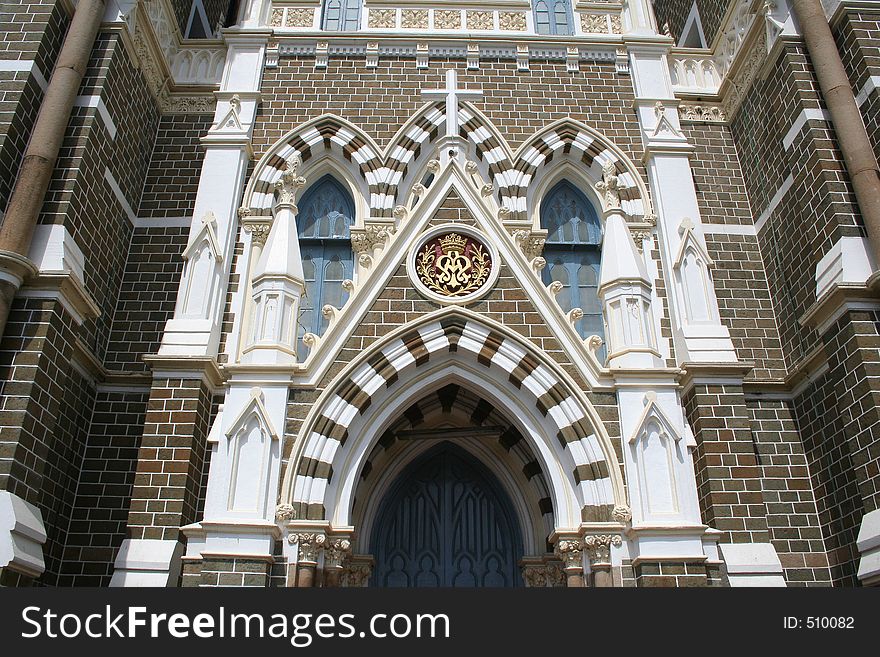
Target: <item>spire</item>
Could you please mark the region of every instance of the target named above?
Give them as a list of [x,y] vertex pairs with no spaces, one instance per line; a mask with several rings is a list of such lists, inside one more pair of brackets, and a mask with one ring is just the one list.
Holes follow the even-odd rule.
[[295,204],[296,193],[306,184],[306,179],[298,174],[302,163],[297,154],[286,161],[285,169],[275,186],[279,193],[279,201],[275,209],[275,219],[254,272],[254,279],[265,277],[288,277],[301,282],[304,278],[298,235],[295,219],[298,210]]
[[606,222],[605,231],[601,272],[599,286],[600,290],[617,281],[641,281],[646,285],[650,285],[650,281],[644,261],[638,252],[632,239],[623,217],[618,211],[609,214]]

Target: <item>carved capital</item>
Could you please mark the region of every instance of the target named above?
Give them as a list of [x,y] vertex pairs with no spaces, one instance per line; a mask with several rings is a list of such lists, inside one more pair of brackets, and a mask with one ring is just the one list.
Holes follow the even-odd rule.
[[365,587],[372,573],[372,567],[370,563],[359,561],[349,560],[344,565],[342,574],[341,583],[343,587]]
[[272,225],[268,222],[262,223],[246,223],[243,227],[245,232],[251,234],[251,239],[252,245],[260,246],[260,247],[264,246],[268,237]]
[[522,571],[523,581],[527,587],[561,587],[565,586],[565,575],[561,563],[553,561],[548,563],[530,564],[523,566]]
[[319,552],[324,548],[326,541],[326,535],[322,533],[312,532],[299,533],[291,534],[288,539],[290,543],[299,545],[299,563],[317,564]]
[[555,553],[561,559],[565,570],[583,569],[583,556],[584,544],[581,539],[567,538],[558,541],[555,547]]
[[591,565],[596,566],[605,566],[610,565],[610,549],[612,545],[617,546],[621,545],[622,541],[619,535],[589,535],[584,537],[583,542],[587,552]]
[[513,230],[512,235],[515,242],[529,262],[542,255],[546,240],[539,234],[526,229]]
[[344,561],[351,549],[351,542],[346,538],[332,538],[326,542],[324,549],[325,551],[325,567],[329,569],[341,569]]
[[368,225],[363,229],[355,229],[351,231],[351,235],[352,247],[355,253],[359,255],[363,254],[372,255],[373,251],[376,247],[384,248],[391,236],[395,231],[394,226],[376,225]]

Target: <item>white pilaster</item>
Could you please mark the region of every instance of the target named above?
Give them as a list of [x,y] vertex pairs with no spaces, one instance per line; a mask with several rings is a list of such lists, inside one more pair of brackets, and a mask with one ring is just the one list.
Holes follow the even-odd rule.
[[[225,38],[228,47],[226,63],[217,97],[217,107],[212,127],[202,139],[206,151],[196,197],[184,267],[174,315],[167,323],[159,351],[159,356],[184,357],[216,357],[220,336],[220,329],[233,249],[238,228],[237,210],[243,189],[248,161],[251,155],[252,126],[259,100],[259,88],[268,33],[258,32],[245,33],[227,32]],[[206,217],[210,217],[210,237],[214,242],[215,252],[209,253],[211,240],[206,240]]]
[[692,148],[682,132],[667,63],[666,45],[632,42],[629,46],[636,99],[635,104],[641,128],[647,168],[658,217],[658,234],[661,257],[670,287],[669,301],[676,356],[679,363],[731,363],[737,360],[728,330],[721,322],[711,271],[713,264],[706,251],[701,218],[689,158]]

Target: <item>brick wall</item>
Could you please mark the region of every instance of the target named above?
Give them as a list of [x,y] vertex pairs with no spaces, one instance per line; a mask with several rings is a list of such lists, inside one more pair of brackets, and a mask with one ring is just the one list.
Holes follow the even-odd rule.
[[143,392],[131,391],[101,391],[96,394],[89,434],[76,493],[76,498],[64,553],[63,571],[58,583],[64,586],[105,586],[109,583],[117,550],[126,536],[126,529],[137,460],[148,396],[147,390]]
[[153,354],[157,352],[166,321],[173,315],[183,262],[181,255],[187,244],[188,228],[180,227],[135,228],[129,247],[105,357],[105,366],[111,370],[123,370],[127,372],[147,372],[148,368],[141,357],[146,354]]
[[137,465],[128,522],[129,538],[177,540],[180,526],[197,521],[206,459],[207,435],[211,421],[212,397],[204,384],[197,380],[177,379],[156,379],[150,392],[144,423],[143,436],[137,458]]
[[771,540],[779,555],[788,586],[828,586],[832,581],[806,457],[791,402],[758,398],[747,399],[748,410],[762,481],[762,488]]
[[731,543],[768,542],[769,538],[762,489],[761,472],[757,462],[756,450],[750,428],[750,420],[741,386],[732,385],[708,385],[699,383],[693,385],[682,397],[688,421],[694,432],[697,444],[694,455],[698,496],[703,519],[706,524],[726,533],[722,541]]
[[[878,51],[878,40],[880,33],[880,10],[860,10],[852,9],[843,12],[841,20],[832,26],[837,44],[854,93],[860,94],[871,76],[880,76],[880,51]],[[880,89],[874,89],[861,106],[862,115],[877,158],[880,159]]]
[[69,19],[61,3],[51,0],[25,0],[0,4],[0,60],[13,60],[33,63],[37,71],[8,71],[0,69],[0,218],[4,212],[42,100],[43,92],[38,76],[48,82],[63,40]]
[[[656,0],[653,5],[658,27],[662,33],[664,24],[668,24],[672,36],[678,42],[693,4],[693,0]],[[696,0],[701,22],[708,47],[711,47],[717,35],[727,9],[730,4],[730,0]]]
[[204,150],[199,141],[207,132],[212,123],[213,115],[189,114],[165,114],[160,118],[145,179],[138,213],[138,217],[187,217],[192,215],[204,154]]
[[139,71],[133,67],[121,42],[116,35],[100,34],[79,93],[89,96],[100,95],[118,131],[114,139],[94,107],[78,107],[74,109],[41,216],[41,223],[63,223],[85,255],[85,286],[103,312],[98,319],[87,321],[83,328],[83,341],[101,360],[104,356],[132,232],[131,221],[106,180],[106,171],[110,172],[120,188],[130,209],[138,206],[157,124],[157,110]]
[[844,235],[860,235],[860,222],[832,129],[823,121],[809,121],[786,150],[781,142],[803,110],[822,108],[810,62],[801,43],[784,44],[780,56],[765,79],[757,78],[731,124],[742,167],[742,174],[756,220],[762,215],[788,176],[792,175],[793,185],[759,231],[759,243],[767,273],[767,278],[777,320],[786,366],[790,369],[817,345],[818,336],[798,321],[815,301],[815,263]]

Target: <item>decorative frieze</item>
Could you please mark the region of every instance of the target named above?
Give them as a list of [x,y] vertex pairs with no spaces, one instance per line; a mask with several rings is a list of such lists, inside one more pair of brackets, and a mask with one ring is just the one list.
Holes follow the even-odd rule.
[[493,29],[493,13],[490,11],[466,11],[467,21],[467,29],[474,30],[489,30]]
[[553,561],[554,562],[531,564],[525,564],[522,569],[522,575],[525,586],[533,588],[556,587],[561,587],[565,586],[565,575],[563,571],[562,566],[559,562]]
[[680,120],[684,122],[703,123],[724,123],[727,119],[725,111],[720,105],[704,104],[683,103],[679,105],[679,114]]
[[428,10],[423,10],[403,9],[401,16],[401,27],[405,29],[428,29]]
[[526,14],[522,12],[507,12],[503,11],[499,13],[499,29],[503,31],[525,31],[527,28]]
[[444,29],[451,30],[461,28],[461,12],[458,10],[434,10],[434,29]]
[[368,27],[375,29],[392,29],[396,27],[396,9],[370,9],[369,14]]

